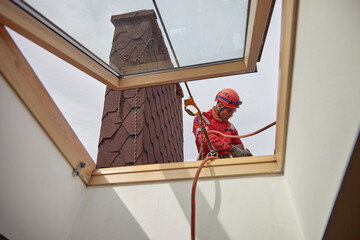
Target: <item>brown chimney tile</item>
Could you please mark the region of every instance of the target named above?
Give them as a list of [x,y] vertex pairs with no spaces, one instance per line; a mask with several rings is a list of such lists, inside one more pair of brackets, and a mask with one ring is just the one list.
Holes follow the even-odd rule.
[[124,91],[123,96],[124,94],[124,98],[126,98],[126,99],[135,97],[136,91],[136,89],[131,89]]
[[100,138],[102,140],[104,138],[111,138],[119,127],[121,125],[117,124],[114,124],[109,116],[105,116],[103,120],[102,121],[103,125],[102,123]]
[[144,149],[147,153],[147,156],[150,162],[148,163],[151,163],[151,159],[155,159],[154,148],[153,143],[152,145],[151,139],[149,133],[149,126],[147,126],[143,129],[143,133]]
[[119,152],[118,154],[113,161],[109,166],[110,167],[124,166],[126,165],[126,161],[124,159]]
[[[120,150],[120,153],[123,157],[127,163],[134,162],[134,153],[135,147],[134,142],[135,144],[134,138],[135,140],[134,136],[130,135],[126,140],[124,144]],[[136,142],[137,142],[136,147],[136,159],[141,155],[139,154],[143,151],[142,136],[143,135],[138,135]]]
[[[136,165],[142,164],[183,161],[182,146],[183,142],[182,135],[182,105],[175,93],[177,87],[176,83],[166,85],[156,86],[138,89],[137,102],[137,132]],[[115,27],[113,43],[110,56],[110,65],[122,73],[136,73],[140,71],[150,71],[172,67],[168,51],[157,23],[155,14],[153,10],[144,10],[135,12],[113,16],[111,20]],[[98,166],[104,167],[109,166],[125,166],[134,165],[134,151],[135,117],[134,111],[135,103],[135,89],[121,91],[121,96],[119,92],[107,88],[105,94],[103,118],[99,142]],[[121,98],[120,109],[118,107]]]
[[113,113],[115,114],[109,114],[113,121],[115,122],[119,121],[123,121],[125,119],[132,109],[131,105],[126,100],[122,100],[121,103],[120,107],[120,111],[119,112],[117,108],[117,111]]
[[115,91],[109,88],[107,88],[108,92],[106,95],[106,97],[104,103],[103,117],[109,112],[113,112],[117,110],[117,105],[119,97],[119,92],[117,91]]
[[148,124],[152,119],[151,112],[151,108],[150,103],[148,97],[143,105],[144,107],[144,109],[143,109],[145,117],[145,120]]
[[98,151],[98,160],[99,158],[102,160],[97,162],[97,167],[101,168],[105,167],[109,167],[111,163],[112,163],[114,158],[115,158],[118,153],[116,152],[112,152],[104,146],[106,146],[106,143],[102,143],[101,145],[100,143],[100,147]]
[[108,144],[112,146],[108,148],[110,149],[108,150],[115,152],[119,152],[126,140],[129,135],[129,134],[124,126],[120,126],[119,128],[114,135],[111,140],[112,141],[107,141],[109,142]]
[[[137,107],[141,106],[144,102],[146,98],[146,90],[144,88],[140,88],[138,91],[137,102]],[[135,102],[136,98],[135,93],[136,92],[134,89],[134,95],[130,94],[130,95],[126,97],[126,99],[130,105],[131,107],[135,107]]]
[[151,23],[146,21],[145,21],[138,23],[136,28],[128,28],[127,30],[129,34],[132,39],[138,39],[142,38],[145,33],[148,32],[144,38],[149,39],[151,36],[152,35],[151,30]]
[[136,124],[137,131],[137,135],[143,129],[145,121],[144,117],[144,113],[141,109],[137,109],[136,114],[137,115],[136,120],[137,118],[136,123],[135,122],[135,109],[132,109],[125,119],[124,118],[123,125],[131,136],[135,134],[135,124]]
[[156,135],[158,136],[162,134],[162,131],[160,127],[160,123],[159,114],[158,116],[156,112],[155,118],[153,115],[154,121],[154,126],[156,131]]
[[106,87],[105,93],[105,97],[109,92],[114,91],[114,90],[108,87]]
[[163,117],[159,117],[160,123],[160,127],[162,131],[165,131],[165,123],[164,119],[163,115],[164,117],[164,112],[161,112],[159,115]]
[[[123,29],[120,29],[115,33],[116,35],[113,42],[116,43],[113,46],[113,50],[116,51],[116,49],[122,49],[126,48],[133,39],[127,31]],[[114,47],[115,46],[117,47]]]

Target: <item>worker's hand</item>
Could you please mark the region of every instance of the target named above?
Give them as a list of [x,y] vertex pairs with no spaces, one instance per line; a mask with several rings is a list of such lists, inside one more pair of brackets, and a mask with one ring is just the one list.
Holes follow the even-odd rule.
[[248,155],[246,156],[253,156],[251,152],[250,153],[249,149],[245,149],[245,151],[246,151]]
[[244,150],[241,149],[237,147],[233,146],[230,151],[231,155],[234,157],[239,157],[252,156],[251,152],[248,149]]
[[244,144],[235,144],[237,145],[232,145],[242,150],[244,148],[243,145]]

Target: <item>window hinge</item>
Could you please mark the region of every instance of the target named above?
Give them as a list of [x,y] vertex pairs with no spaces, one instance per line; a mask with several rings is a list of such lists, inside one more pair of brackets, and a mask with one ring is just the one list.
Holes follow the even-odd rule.
[[78,166],[73,172],[73,176],[78,176],[80,173],[81,169],[85,167],[86,165],[86,163],[84,162],[80,162]]

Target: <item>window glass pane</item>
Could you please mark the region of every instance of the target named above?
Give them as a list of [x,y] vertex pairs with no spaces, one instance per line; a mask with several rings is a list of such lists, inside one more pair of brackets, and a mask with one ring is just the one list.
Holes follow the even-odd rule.
[[[243,104],[231,121],[236,127],[240,135],[252,132],[276,120],[276,108],[278,79],[281,11],[281,4],[279,0],[275,7],[262,55],[262,59],[257,66],[257,72],[248,74],[231,76],[188,83],[198,105],[202,111],[208,111],[214,104],[214,97],[220,89],[228,87],[235,89],[240,94]],[[33,44],[21,44],[17,37],[12,34],[20,48],[49,92],[92,157],[96,160],[101,117],[102,115],[105,86],[83,73],[77,69],[71,70],[73,67],[61,61],[49,60],[50,56],[41,53],[41,49],[32,46]],[[244,146],[250,149],[254,156],[267,155],[273,154],[275,142],[275,127],[274,127],[254,137],[243,139]],[[194,118],[183,112],[184,146],[184,161],[194,161],[198,155],[192,131],[192,123]],[[75,38],[82,34],[74,32],[70,35]],[[161,12],[162,0],[157,0],[158,6]],[[184,85],[182,84],[185,97],[189,96]],[[109,47],[106,51],[110,51],[112,43],[110,39]],[[167,26],[170,35],[173,28]],[[129,12],[138,8],[129,8]],[[49,4],[47,0],[40,3]],[[175,39],[172,44],[177,47]],[[114,30],[112,25],[111,39]],[[92,28],[87,27],[90,33]],[[162,17],[166,19],[166,13]],[[71,22],[69,19],[64,22]],[[67,4],[72,4],[70,0]],[[56,14],[55,10],[51,14]],[[76,1],[75,5],[80,4]]]
[[[112,67],[123,75],[158,70],[204,64],[220,61],[243,58],[245,41],[248,6],[248,0],[202,0],[195,1],[191,0],[177,1],[159,0],[155,1],[147,0],[136,1],[126,0],[81,1],[61,0],[56,1],[38,0],[26,0],[27,3],[93,53],[105,62],[110,64],[109,55],[113,55],[120,59],[117,61],[113,60]],[[149,26],[153,33],[140,32],[143,23],[138,24],[139,19],[135,15],[130,15],[121,20],[121,24],[128,24],[131,29],[126,35],[120,30],[116,33],[112,17],[140,10],[152,10],[155,17],[153,21],[158,25],[160,34],[156,34],[155,26]],[[138,46],[132,48],[135,39]],[[159,21],[161,16],[163,24]],[[113,43],[113,38],[118,38]]]

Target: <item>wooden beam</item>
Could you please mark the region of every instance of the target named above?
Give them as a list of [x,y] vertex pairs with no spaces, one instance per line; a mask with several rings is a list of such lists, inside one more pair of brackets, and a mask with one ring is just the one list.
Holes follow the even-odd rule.
[[119,78],[114,75],[64,39],[19,7],[10,1],[6,0],[0,0],[0,23],[11,28],[15,31],[26,37],[35,43],[52,53],[96,79],[110,87],[115,89],[118,85]]
[[[159,169],[140,171],[121,171],[104,174],[99,174],[93,175],[89,183],[89,186],[105,185],[122,184],[163,181],[178,180],[189,180],[193,179],[197,170],[197,166],[161,169],[162,164],[157,164],[161,167]],[[200,178],[228,177],[235,176],[255,175],[264,174],[276,174],[280,173],[278,165],[275,161],[247,163],[231,164],[232,165],[218,164],[225,159],[217,159],[209,164],[205,165],[200,174]],[[191,164],[199,165],[201,162],[188,162],[184,165]]]
[[262,49],[263,44],[263,40],[265,39],[267,28],[268,23],[269,25],[272,10],[276,0],[256,0],[251,2],[248,24],[247,35],[245,50],[245,56],[244,56],[247,72],[254,72],[256,69],[256,64]]
[[187,81],[199,80],[204,79],[224,76],[238,74],[247,72],[246,66],[243,60],[231,62],[193,68],[189,68],[169,71],[132,76],[125,77],[120,79],[119,84],[119,90],[121,90],[159,85],[173,83],[177,83]]
[[287,0],[283,1],[282,22],[281,36],[280,57],[279,82],[278,95],[277,120],[275,150],[275,156],[281,170],[283,172],[284,166],[285,154],[289,111],[291,88],[295,41],[296,25],[298,6],[298,0]]
[[[135,166],[121,167],[105,168],[97,169],[93,172],[92,176],[99,175],[106,175],[126,173],[135,172],[144,172],[164,170],[182,169],[185,168],[189,169],[190,168],[196,168],[200,165],[201,161],[192,161],[190,162],[179,162],[156,164],[141,165]],[[215,160],[207,163],[207,166],[213,166],[211,167],[221,166],[225,166],[246,164],[250,164],[271,162],[275,162],[275,155],[270,155],[268,156],[242,157],[243,158],[228,158]]]
[[67,122],[34,72],[9,35],[4,26],[0,26],[0,72],[6,80],[36,119],[73,168],[76,169],[80,162],[85,162],[86,166],[80,171],[80,177],[86,185],[89,181],[92,173],[95,168],[95,164]]
[[244,57],[245,65],[248,66],[249,64],[249,57],[252,39],[253,35],[255,18],[256,14],[256,9],[258,1],[259,0],[251,0],[250,3],[248,15],[248,20],[246,34],[245,48],[244,53]]

